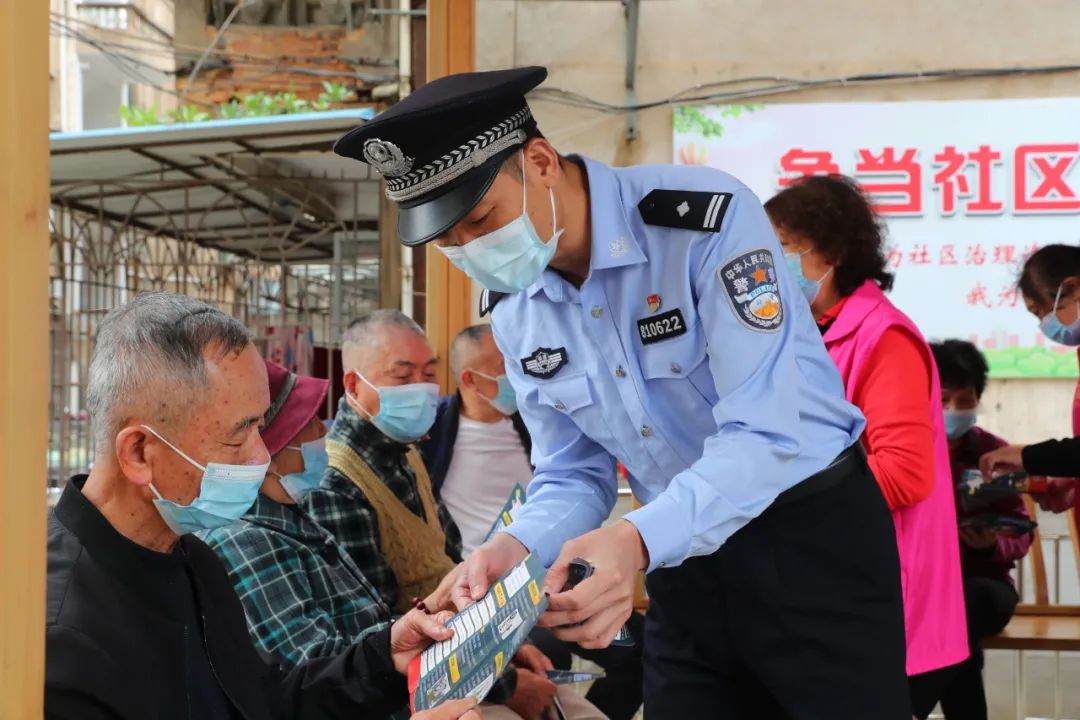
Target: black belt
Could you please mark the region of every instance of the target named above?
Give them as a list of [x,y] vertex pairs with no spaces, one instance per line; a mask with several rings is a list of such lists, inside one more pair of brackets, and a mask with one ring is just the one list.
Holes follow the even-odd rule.
[[834,487],[847,478],[850,474],[864,466],[866,462],[866,455],[861,443],[857,441],[845,450],[827,467],[781,493],[773,504],[777,505],[792,503]]

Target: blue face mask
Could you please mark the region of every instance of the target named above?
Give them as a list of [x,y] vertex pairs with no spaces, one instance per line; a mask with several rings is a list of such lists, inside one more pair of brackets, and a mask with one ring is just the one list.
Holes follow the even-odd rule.
[[354,371],[358,378],[378,392],[380,407],[379,412],[373,415],[353,396],[349,395],[349,400],[370,419],[372,423],[388,437],[398,442],[407,444],[415,441],[426,435],[434,423],[439,389],[438,385],[430,383],[417,383],[398,386],[376,387],[358,372]]
[[231,465],[211,462],[205,466],[198,463],[149,426],[141,425],[189,463],[203,472],[199,495],[187,506],[164,499],[151,483],[150,488],[156,498],[153,502],[160,515],[172,531],[178,535],[213,529],[231,524],[240,518],[254,503],[267,472],[271,460],[259,465]]
[[974,410],[944,410],[944,416],[945,430],[947,438],[951,440],[957,439],[962,437],[966,434],[976,425],[977,415]]
[[325,436],[316,440],[304,443],[299,446],[286,446],[286,449],[297,451],[301,453],[304,465],[304,471],[297,473],[291,473],[280,477],[281,485],[285,491],[295,502],[300,503],[314,489],[319,486],[322,476],[328,465]]
[[484,398],[492,407],[504,415],[510,416],[517,412],[517,404],[515,391],[506,375],[504,374],[497,377],[493,377],[476,370],[471,371],[479,376],[497,383],[498,389],[497,395],[493,398],[488,398],[481,393],[480,396]]
[[[526,203],[526,188],[523,174],[522,187],[522,214],[506,225],[488,234],[478,237],[462,246],[436,247],[450,262],[489,290],[510,293],[525,289],[537,281],[554,256],[562,230],[555,231],[553,235],[546,243],[541,240],[527,212]],[[553,190],[549,189],[553,229],[557,224]],[[522,158],[523,173],[525,165]]]
[[1052,311],[1040,321],[1040,330],[1051,340],[1062,345],[1073,346],[1080,346],[1080,311],[1076,321],[1067,326],[1058,319],[1057,312],[1063,287],[1063,283],[1058,289]]
[[791,252],[785,252],[785,259],[790,270],[797,282],[802,293],[809,303],[813,303],[820,292],[821,288],[821,283],[834,271],[831,267],[819,280],[811,280],[806,277],[802,268],[802,256],[810,252],[810,249],[801,253]]

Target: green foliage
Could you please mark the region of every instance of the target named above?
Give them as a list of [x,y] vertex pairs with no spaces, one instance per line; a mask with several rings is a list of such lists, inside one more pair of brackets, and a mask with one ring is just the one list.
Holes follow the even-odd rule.
[[1072,378],[1077,377],[1077,356],[1071,352],[1057,352],[1044,348],[1010,348],[1006,349],[987,349],[981,350],[988,361],[991,376],[996,378],[1021,377],[1055,377]]
[[[316,101],[311,102],[299,97],[292,91],[273,93],[260,92],[238,99],[234,99],[216,108],[207,108],[190,104],[181,106],[168,114],[168,120],[178,123],[194,123],[214,119],[230,119],[325,111],[338,108],[355,99],[355,93],[342,83],[322,82],[322,89]],[[155,105],[149,109],[122,105],[118,111],[127,126],[140,127],[160,124],[167,121],[160,117],[158,109]]]
[[211,114],[194,105],[184,105],[170,112],[169,117],[176,123],[193,123],[202,122],[211,119]]
[[[685,105],[675,107],[673,121],[675,131],[679,133],[697,133],[706,139],[723,137],[723,124],[707,115],[700,106]],[[762,104],[736,104],[732,105],[720,106],[719,116],[723,118],[737,118],[744,114],[754,112],[763,108]]]
[[119,107],[120,116],[127,126],[136,127],[142,127],[160,124],[163,121],[160,119],[157,105],[154,105],[149,108],[143,108],[124,106]]

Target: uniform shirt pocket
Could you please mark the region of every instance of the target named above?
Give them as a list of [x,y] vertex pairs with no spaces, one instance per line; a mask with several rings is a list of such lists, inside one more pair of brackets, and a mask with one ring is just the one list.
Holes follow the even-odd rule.
[[687,379],[706,358],[706,344],[704,335],[698,327],[679,337],[646,346],[640,352],[642,374],[647,380],[666,379]]
[[587,375],[583,373],[578,373],[545,381],[538,386],[538,393],[540,402],[568,415],[573,413],[594,403]]

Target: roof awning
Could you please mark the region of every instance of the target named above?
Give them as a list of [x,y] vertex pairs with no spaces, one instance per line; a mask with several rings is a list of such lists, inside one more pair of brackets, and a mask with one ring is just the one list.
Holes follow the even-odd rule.
[[52,203],[104,222],[272,262],[317,262],[332,259],[335,238],[346,241],[354,258],[360,249],[354,243],[373,243],[377,240],[379,179],[366,164],[336,156],[330,149],[339,135],[374,116],[370,108],[135,128],[122,128],[50,135]]

